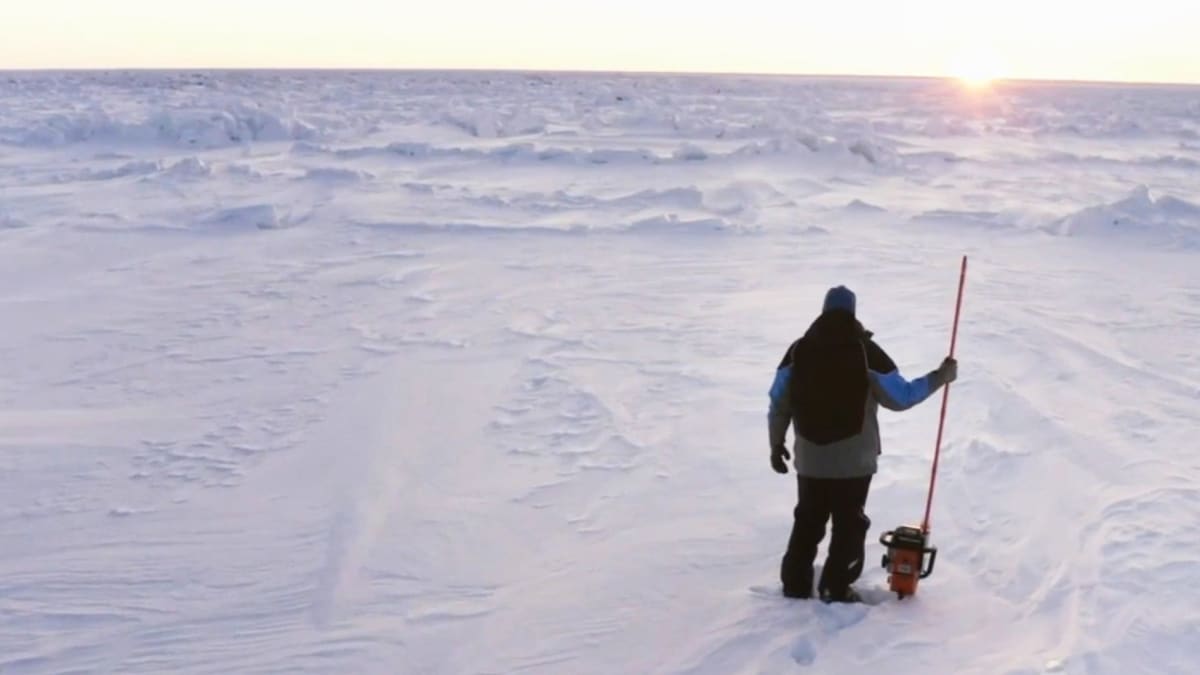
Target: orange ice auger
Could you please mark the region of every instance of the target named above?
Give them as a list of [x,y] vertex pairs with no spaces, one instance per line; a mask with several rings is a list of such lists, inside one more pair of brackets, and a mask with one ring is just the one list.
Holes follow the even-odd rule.
[[[881,535],[880,543],[888,549],[882,560],[883,567],[889,571],[889,588],[901,599],[916,593],[919,580],[932,575],[937,554],[937,547],[929,545],[930,515],[948,403],[950,384],[945,384],[924,518],[921,527],[902,526]],[[954,357],[967,268],[967,257],[963,255],[953,324],[949,356]]]

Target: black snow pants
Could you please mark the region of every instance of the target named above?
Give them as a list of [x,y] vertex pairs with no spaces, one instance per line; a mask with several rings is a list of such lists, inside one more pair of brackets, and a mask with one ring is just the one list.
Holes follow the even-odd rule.
[[859,578],[864,568],[865,538],[871,523],[864,510],[872,477],[841,479],[826,479],[798,476],[798,498],[794,513],[794,524],[781,567],[781,578],[784,593],[792,597],[812,597],[813,566],[819,544],[824,537],[827,523],[832,517],[832,535],[827,556],[818,585],[818,592],[827,590],[836,596],[844,593],[847,587]]

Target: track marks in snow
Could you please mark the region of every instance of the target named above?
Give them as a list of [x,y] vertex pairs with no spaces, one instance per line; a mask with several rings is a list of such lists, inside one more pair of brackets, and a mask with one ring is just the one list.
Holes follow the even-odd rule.
[[[1183,607],[1196,600],[1186,580],[1197,572],[1194,528],[1179,524],[1199,522],[1200,496],[1184,477],[1195,471],[1195,459],[1180,446],[1195,393],[1185,361],[1171,360],[1171,337],[1189,323],[1167,320],[1174,308],[1151,311],[1136,284],[1106,295],[1108,306],[1103,315],[1083,314],[1053,302],[1020,302],[1021,312],[1002,309],[986,328],[966,326],[964,353],[985,352],[994,356],[956,386],[956,400],[966,402],[953,420],[949,444],[945,447],[938,501],[955,505],[941,512],[959,534],[942,545],[942,558],[953,566],[957,560],[992,594],[997,610],[1043,626],[1050,653],[1073,655],[1056,661],[1071,672],[1097,668],[1136,631],[1160,622],[1185,621]],[[979,284],[984,303],[988,294],[1028,293],[1035,287],[1058,296],[1077,295],[1072,276],[1009,276],[1012,281]],[[1024,552],[1014,565],[1000,566],[993,562],[1016,549]],[[1021,501],[1036,498],[1042,516],[1029,517]],[[1146,658],[1159,664],[1176,663],[1177,652],[1155,657],[1146,651]],[[987,485],[993,497],[981,496],[972,486]],[[1138,579],[1156,578],[1150,592]],[[941,562],[942,576],[956,572]],[[1037,322],[1023,321],[1020,313],[1032,315]],[[1149,595],[1136,603],[1129,594]],[[1128,396],[1132,382],[1139,395]],[[1048,486],[1035,495],[1033,485]]]
[[[378,341],[362,344],[395,353],[416,342],[450,342],[416,319],[422,314],[427,322],[437,317],[436,287],[421,250],[405,246],[311,248],[301,239],[293,244],[271,244],[282,254],[261,258],[251,250],[230,249],[227,242],[199,237],[156,250],[152,246],[131,257],[112,258],[94,273],[86,265],[70,266],[63,281],[29,286],[52,304],[51,322],[31,322],[8,334],[14,345],[42,343],[42,360],[16,366],[9,374],[14,382],[49,381],[54,389],[42,389],[52,399],[74,394],[85,405],[114,395],[134,406],[160,410],[160,419],[137,424],[138,433],[115,434],[121,411],[107,415],[102,436],[88,423],[77,435],[59,431],[58,438],[80,443],[111,437],[129,448],[127,469],[117,472],[145,489],[235,488],[268,455],[294,448],[308,426],[319,420],[328,392],[342,376],[353,380],[376,355],[364,350],[356,356],[345,349],[355,338],[348,318],[377,328]],[[337,277],[376,280],[372,285],[330,291],[321,283]],[[417,298],[406,304],[363,303],[378,291]],[[246,393],[234,410],[224,409],[224,386]],[[141,504],[117,502],[105,508],[130,509],[134,517],[142,515]],[[403,332],[390,327],[414,317]],[[348,358],[346,366],[315,366]],[[106,298],[103,311],[93,311],[97,298]],[[56,311],[68,303],[75,307],[71,313]]]
[[454,590],[440,598],[436,597],[424,596],[420,600],[408,602],[403,616],[406,621],[413,624],[432,624],[484,617],[494,612],[496,608],[495,600],[488,600],[488,594],[473,598],[462,590]]
[[790,649],[790,655],[795,662],[802,666],[811,666],[816,659],[817,654],[816,649],[811,640],[804,637],[797,639]]
[[[782,672],[789,668],[814,667],[819,672],[847,663],[847,655],[841,651],[845,644],[854,643],[854,634],[860,625],[870,621],[871,612],[883,610],[864,605],[856,606],[825,605],[815,600],[802,601],[783,598],[777,586],[751,586],[748,601],[733,607],[733,616],[714,616],[709,627],[689,644],[685,644],[677,661],[664,668],[662,672],[695,674],[718,672],[732,673]],[[871,645],[884,651],[903,647],[903,644]],[[834,650],[831,663],[821,655],[828,649]]]
[[[1106,574],[1125,580],[1132,586],[1134,577],[1144,574],[1155,578],[1166,587],[1176,589],[1173,593],[1192,595],[1190,579],[1200,570],[1200,564],[1179,549],[1178,541],[1196,541],[1200,536],[1200,490],[1192,487],[1143,489],[1113,501],[1103,510],[1102,518],[1092,525],[1098,530],[1096,536],[1102,544],[1099,551]],[[1110,581],[1119,588],[1122,581]],[[1171,528],[1166,523],[1176,523]]]
[[497,439],[514,459],[533,465],[534,474],[543,476],[542,481],[531,485],[522,493],[513,498],[515,502],[535,506],[575,501],[569,498],[584,473],[597,471],[624,473],[638,469],[647,449],[616,431],[613,410],[595,394],[583,389],[571,379],[568,368],[556,364],[546,357],[529,358],[522,372],[524,379],[513,398],[498,408],[489,426]]

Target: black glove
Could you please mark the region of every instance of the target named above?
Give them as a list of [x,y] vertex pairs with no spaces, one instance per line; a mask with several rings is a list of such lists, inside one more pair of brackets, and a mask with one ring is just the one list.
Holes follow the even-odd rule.
[[935,372],[938,380],[941,385],[947,385],[957,380],[958,366],[957,360],[952,357],[947,357]]
[[772,448],[771,457],[771,463],[772,467],[777,473],[784,474],[788,473],[788,467],[786,461],[791,459],[791,455],[784,446],[777,446]]

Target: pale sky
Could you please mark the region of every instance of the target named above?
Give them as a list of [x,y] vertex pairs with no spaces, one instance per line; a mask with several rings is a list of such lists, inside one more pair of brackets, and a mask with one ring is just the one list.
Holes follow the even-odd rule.
[[818,0],[706,2],[697,0],[251,0],[0,0],[0,69],[65,68],[313,68],[431,68],[673,71],[954,76],[1176,82],[1200,83],[1200,0],[877,0]]

